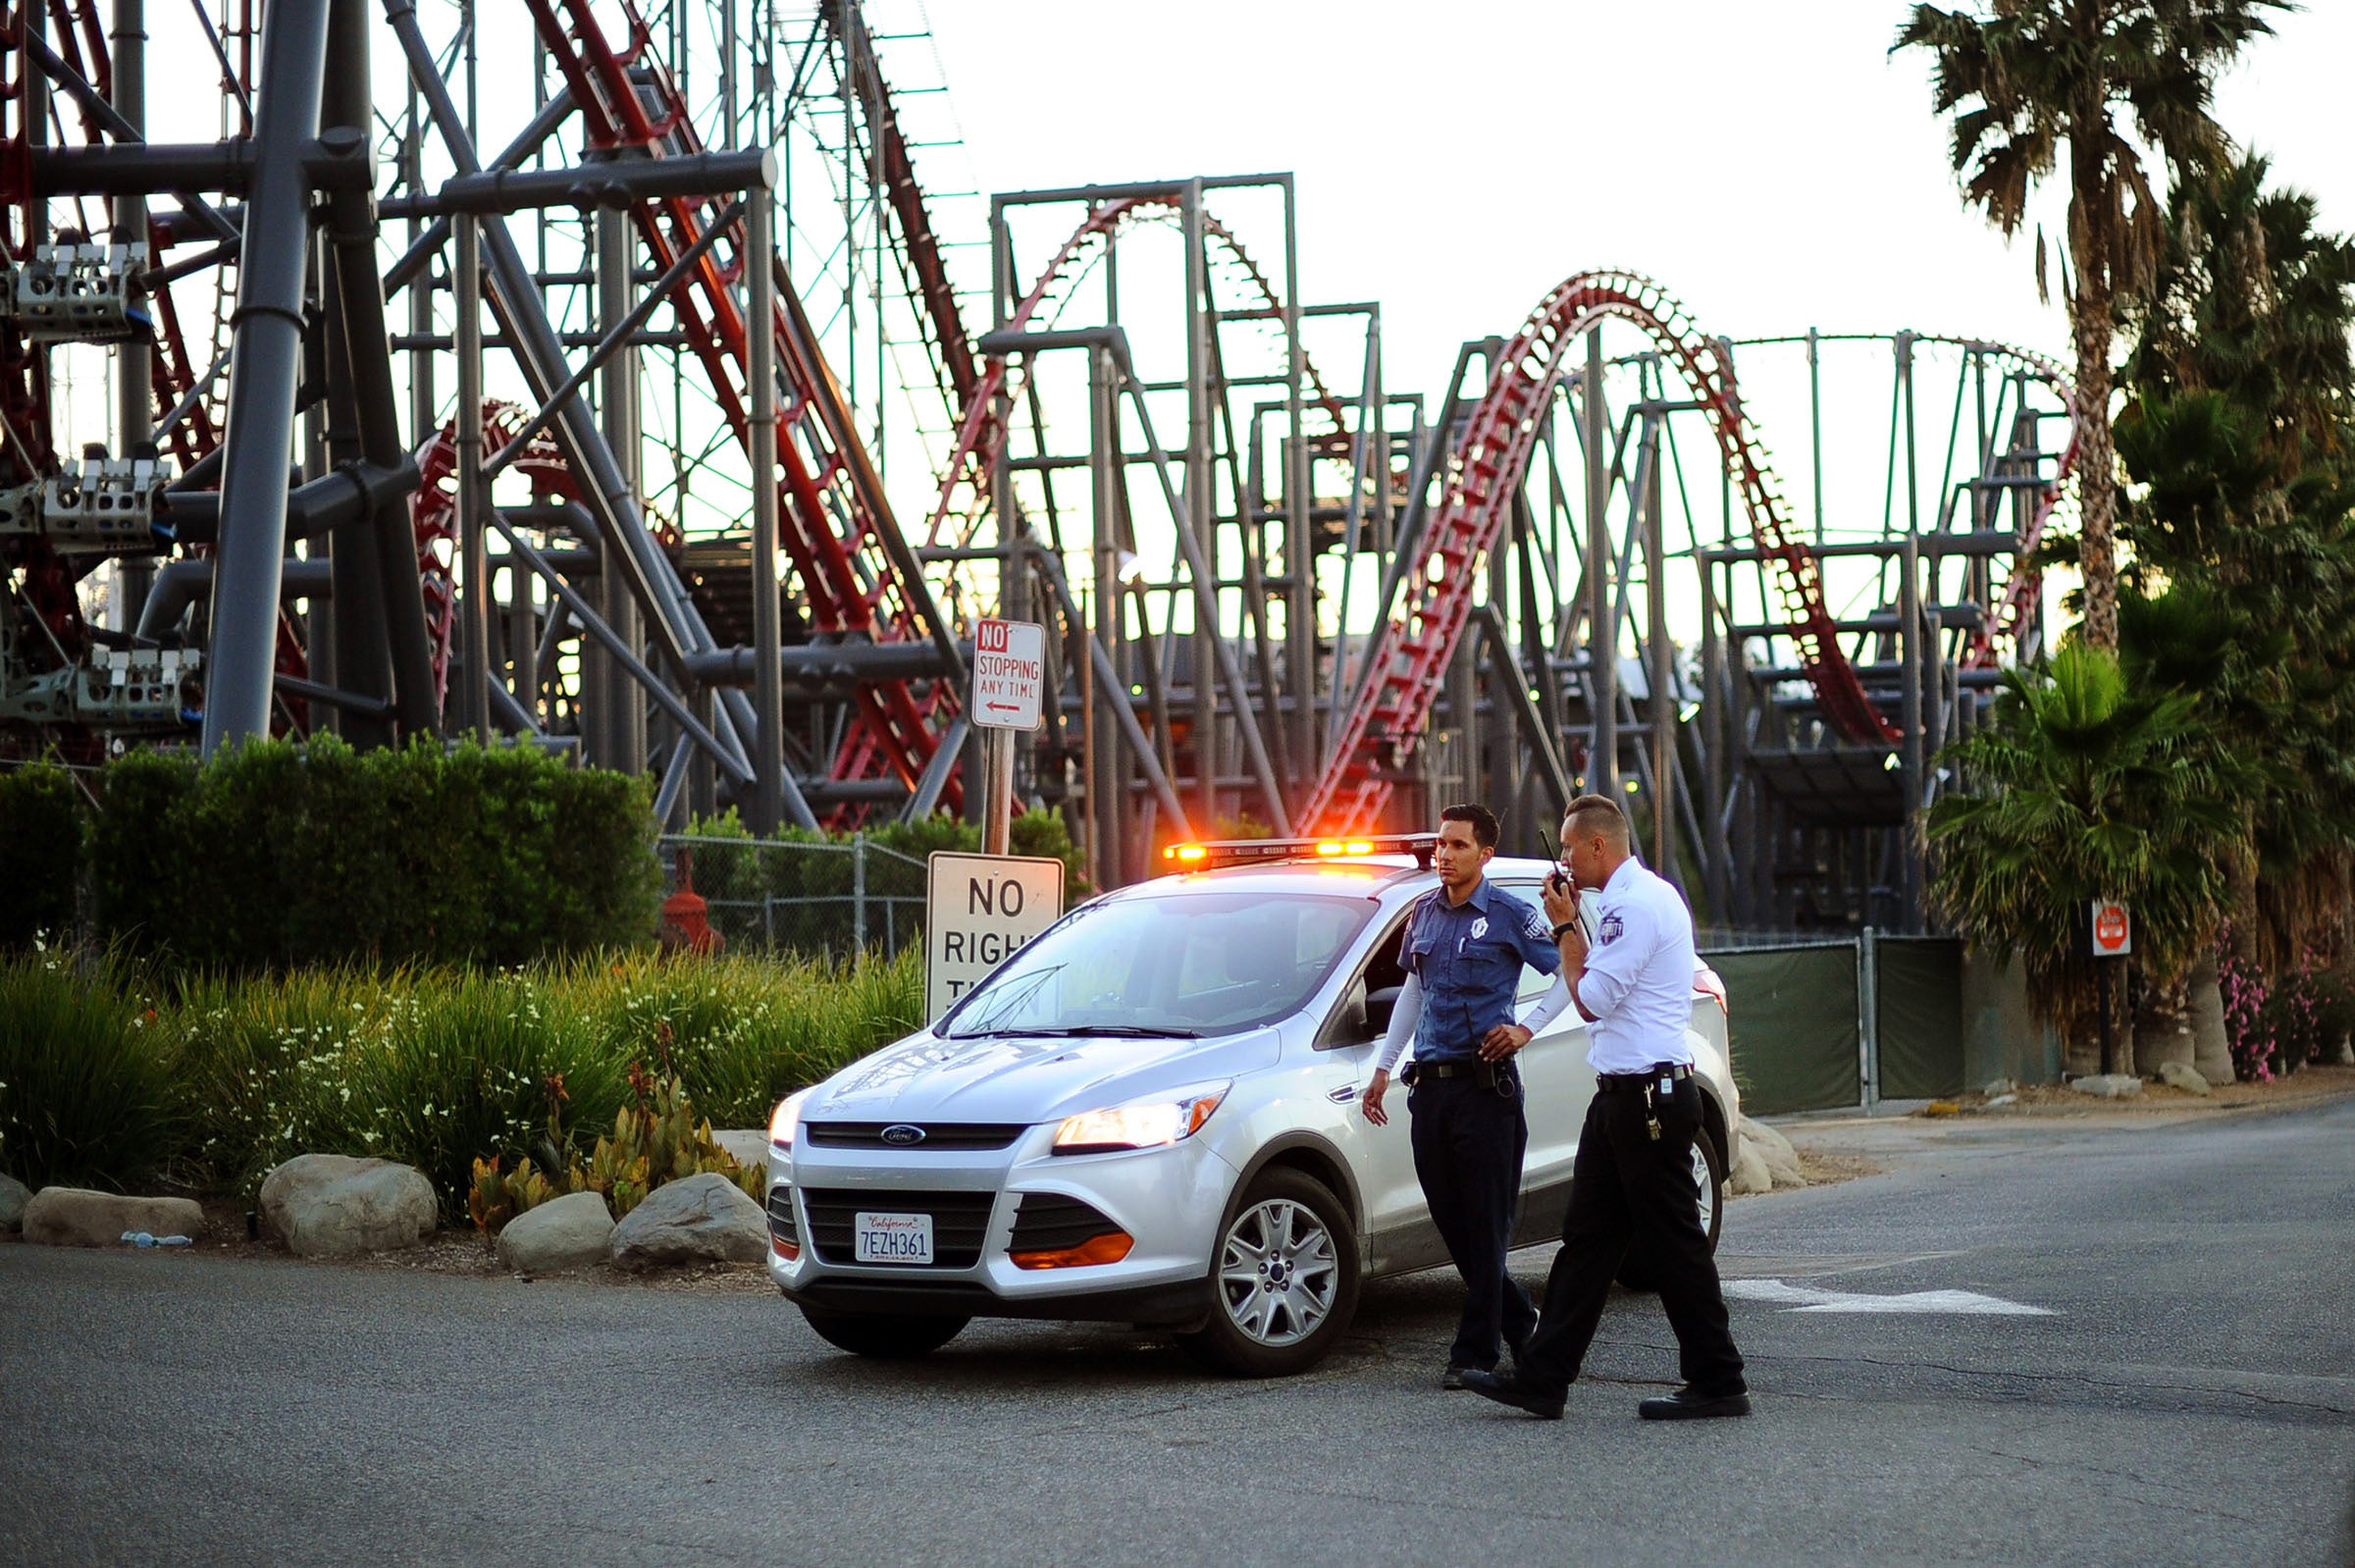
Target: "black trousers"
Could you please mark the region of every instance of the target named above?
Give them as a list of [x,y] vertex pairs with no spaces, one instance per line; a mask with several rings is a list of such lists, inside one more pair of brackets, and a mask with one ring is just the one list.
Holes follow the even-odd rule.
[[1654,1142],[1647,1128],[1647,1099],[1641,1089],[1598,1092],[1590,1105],[1577,1151],[1562,1244],[1547,1281],[1539,1328],[1519,1365],[1525,1385],[1554,1389],[1575,1381],[1599,1321],[1610,1284],[1631,1245],[1640,1249],[1656,1274],[1659,1298],[1679,1341],[1683,1382],[1708,1394],[1746,1391],[1743,1361],[1731,1338],[1728,1316],[1708,1240],[1700,1223],[1692,1149],[1701,1124],[1701,1090],[1689,1078],[1677,1082],[1673,1095],[1655,1099],[1660,1137]]
[[1527,1134],[1523,1095],[1515,1074],[1509,1098],[1472,1077],[1428,1079],[1413,1086],[1409,1096],[1412,1147],[1417,1175],[1436,1225],[1467,1288],[1466,1302],[1449,1357],[1449,1364],[1491,1370],[1499,1358],[1500,1339],[1519,1344],[1530,1333],[1538,1317],[1526,1291],[1506,1274],[1506,1252],[1517,1206]]

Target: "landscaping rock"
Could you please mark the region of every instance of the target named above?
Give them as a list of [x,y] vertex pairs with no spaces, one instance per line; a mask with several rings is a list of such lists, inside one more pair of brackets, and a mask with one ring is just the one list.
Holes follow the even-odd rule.
[[21,1182],[12,1177],[0,1175],[0,1232],[14,1232],[22,1229],[24,1211],[31,1196],[30,1190]]
[[2138,1096],[2143,1090],[2142,1079],[2131,1074],[2120,1073],[2101,1074],[2097,1073],[2070,1079],[2070,1086],[2074,1091],[2094,1096],[2113,1099]]
[[767,1249],[766,1222],[762,1208],[723,1175],[705,1173],[669,1182],[654,1190],[613,1228],[608,1251],[614,1265],[632,1269],[668,1264],[760,1261]]
[[1732,1197],[1771,1192],[1774,1182],[1756,1144],[1747,1139],[1743,1139],[1734,1157],[1727,1180],[1726,1191]]
[[496,1246],[502,1265],[517,1273],[539,1273],[586,1266],[605,1259],[615,1227],[603,1196],[592,1190],[562,1195],[519,1215],[501,1229]]
[[2204,1097],[2211,1093],[2211,1088],[2206,1078],[2188,1065],[2171,1061],[2159,1068],[2158,1078],[2166,1085]]
[[2005,1096],[2015,1096],[2018,1087],[2015,1081],[2008,1077],[1999,1077],[1989,1081],[1981,1091],[1990,1102]]
[[720,1129],[713,1132],[713,1140],[744,1167],[765,1169],[769,1145],[766,1129]]
[[146,1231],[158,1236],[173,1235],[199,1236],[205,1229],[201,1208],[193,1199],[131,1196],[51,1185],[34,1194],[26,1205],[21,1219],[26,1241],[55,1246],[119,1247],[126,1232]]
[[277,1167],[264,1178],[260,1195],[261,1211],[274,1230],[298,1257],[350,1256],[409,1246],[433,1232],[437,1223],[436,1197],[429,1178],[413,1168],[381,1159],[306,1153]]
[[1755,1149],[1770,1177],[1772,1186],[1778,1189],[1804,1186],[1808,1184],[1802,1171],[1796,1150],[1789,1140],[1777,1130],[1743,1116],[1740,1121],[1740,1141],[1743,1146]]
[[2015,1091],[1991,1096],[1986,1103],[1986,1108],[1991,1110],[2009,1106],[2017,1103],[2018,1097]]

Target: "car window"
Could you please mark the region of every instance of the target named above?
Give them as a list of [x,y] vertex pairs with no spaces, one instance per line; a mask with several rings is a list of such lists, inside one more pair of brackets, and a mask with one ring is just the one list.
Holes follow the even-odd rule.
[[1378,1027],[1369,1012],[1369,1000],[1383,997],[1393,1003],[1406,978],[1402,960],[1405,934],[1412,908],[1400,914],[1369,956],[1355,980],[1347,987],[1318,1036],[1316,1049],[1323,1050],[1339,1046],[1363,1044],[1387,1032],[1387,1014],[1379,1015],[1382,1026]]
[[1273,1022],[1296,1012],[1322,983],[1373,914],[1365,899],[1189,890],[1173,895],[1111,900],[1081,908],[1016,954],[942,1021],[945,1034],[963,1037],[1014,1030],[1135,1029],[1201,1034],[1235,1032]]

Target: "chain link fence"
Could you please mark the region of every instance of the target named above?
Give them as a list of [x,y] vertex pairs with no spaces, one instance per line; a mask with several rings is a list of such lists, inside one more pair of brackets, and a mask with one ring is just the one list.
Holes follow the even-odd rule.
[[840,960],[867,951],[889,958],[906,946],[921,943],[926,895],[926,862],[858,836],[841,844],[666,834],[658,843],[669,895],[688,885],[707,903],[707,924],[724,938],[729,952],[769,951]]

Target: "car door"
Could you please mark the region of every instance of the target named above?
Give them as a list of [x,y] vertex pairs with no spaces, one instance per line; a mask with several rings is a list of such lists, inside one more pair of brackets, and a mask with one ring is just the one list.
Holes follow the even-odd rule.
[[[1558,1237],[1579,1135],[1593,1091],[1594,1079],[1587,1058],[1590,1043],[1587,1025],[1574,1007],[1567,1008],[1521,1051],[1529,1138],[1522,1175],[1522,1203],[1513,1242],[1517,1245]],[[1554,977],[1525,965],[1516,996],[1516,1011],[1524,1011],[1552,987]],[[1537,882],[1499,882],[1501,888],[1535,907],[1542,907],[1541,888]]]
[[[1386,1100],[1388,1124],[1377,1127],[1352,1106],[1346,1119],[1345,1148],[1365,1205],[1368,1247],[1375,1273],[1397,1273],[1445,1261],[1446,1254],[1430,1215],[1414,1167],[1407,1091],[1394,1083]],[[1387,1004],[1393,1003],[1405,977],[1399,959],[1408,912],[1399,913],[1377,941],[1319,1036],[1318,1048],[1348,1064],[1350,1078],[1359,1093],[1371,1079],[1387,1023]]]

